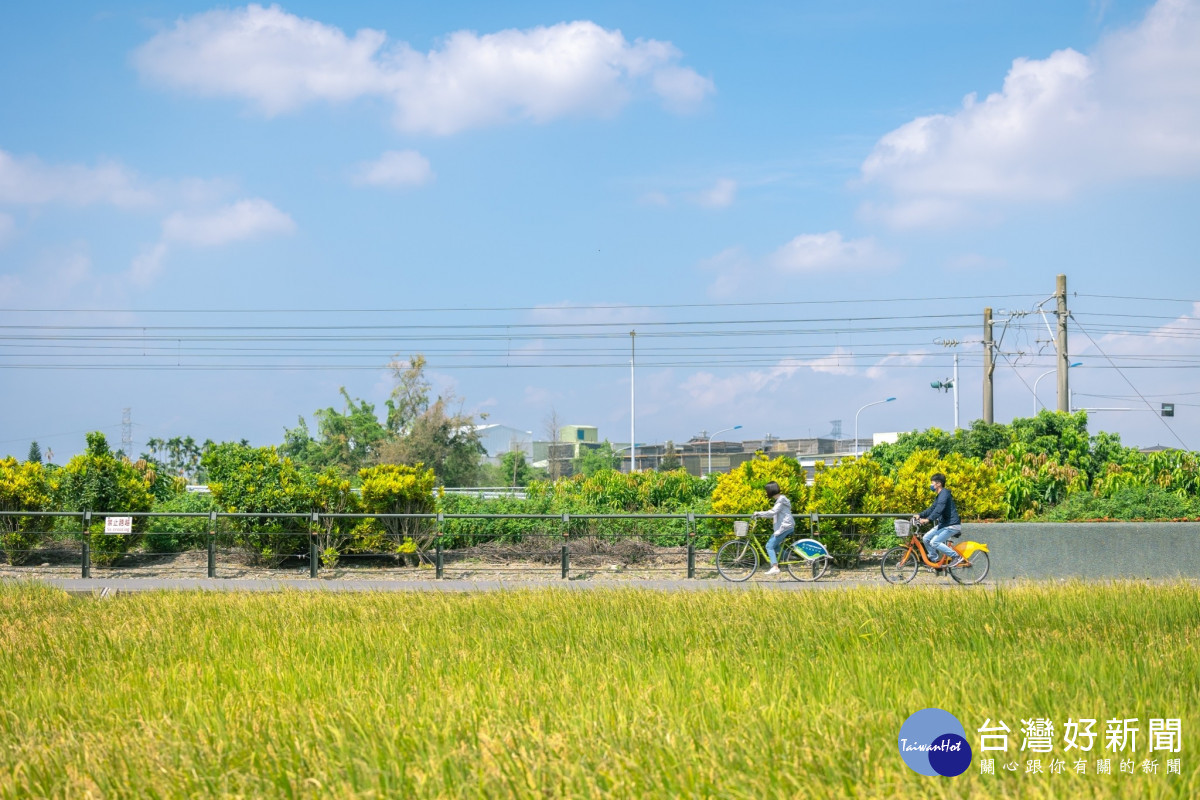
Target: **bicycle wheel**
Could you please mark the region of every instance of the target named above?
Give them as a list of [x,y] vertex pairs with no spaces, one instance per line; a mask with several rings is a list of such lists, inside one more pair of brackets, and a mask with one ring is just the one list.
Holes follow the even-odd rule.
[[759,560],[757,552],[747,539],[732,539],[719,548],[716,559],[718,572],[727,580],[735,582],[741,582],[750,578],[757,569]]
[[958,583],[968,585],[980,583],[986,576],[990,568],[990,561],[988,553],[982,550],[977,550],[972,554],[969,563],[949,570],[951,575]]
[[919,566],[917,553],[908,547],[900,546],[891,549],[884,554],[881,564],[881,571],[884,579],[890,583],[907,583],[915,577]]
[[791,553],[785,563],[788,571],[792,578],[796,580],[809,582],[817,580],[824,576],[828,568],[830,558],[822,555],[809,561],[793,553]]

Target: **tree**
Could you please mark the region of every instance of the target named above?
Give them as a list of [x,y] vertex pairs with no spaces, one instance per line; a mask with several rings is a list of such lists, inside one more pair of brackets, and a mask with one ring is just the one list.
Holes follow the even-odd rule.
[[388,432],[394,436],[400,436],[411,423],[429,408],[431,385],[424,375],[426,360],[421,354],[415,354],[406,362],[394,361],[389,365],[393,373],[395,384],[387,404],[388,411],[386,425]]
[[602,470],[609,469],[615,470],[619,468],[621,461],[621,455],[613,451],[611,443],[606,440],[597,447],[584,449],[578,458],[574,459],[573,465],[576,473],[589,477]]
[[42,455],[40,447],[37,441],[33,439],[28,452],[27,461],[32,463],[41,464],[42,462]]
[[[475,416],[462,411],[461,400],[449,392],[430,401],[432,388],[424,373],[426,362],[422,355],[416,353],[406,362],[393,362],[391,366],[396,384],[387,403],[388,412],[386,425],[387,439],[379,447],[375,460],[380,464],[424,464],[431,468],[442,485],[457,486],[474,486],[481,473],[481,459],[485,451],[480,440]],[[450,411],[457,403],[458,411]]]
[[339,412],[333,407],[317,410],[314,414],[318,427],[318,439],[312,439],[306,421],[301,416],[297,428],[285,429],[284,442],[280,449],[282,455],[315,469],[334,467],[347,477],[356,475],[358,471],[375,460],[381,446],[389,439],[389,432],[376,416],[374,406],[364,400],[351,398],[344,386],[339,391],[345,401],[343,411]]
[[566,466],[563,459],[559,458],[558,447],[559,431],[561,427],[561,420],[555,408],[551,407],[543,421],[543,430],[547,443],[547,467],[550,481],[556,481],[564,475]]
[[657,469],[661,472],[673,471],[682,467],[682,461],[678,454],[672,441],[668,440],[665,449],[663,456]]
[[528,463],[523,451],[515,449],[507,452],[501,457],[501,473],[504,477],[507,485],[511,487],[525,487],[534,477],[534,470]]
[[[162,472],[178,477],[183,477],[189,482],[200,482],[202,477],[200,466],[204,450],[192,437],[175,436],[168,440],[164,440],[152,437],[147,442],[148,453],[143,453],[142,458],[155,464]],[[212,445],[211,440],[205,442],[204,449]]]
[[447,401],[454,398],[440,397],[409,423],[403,435],[383,445],[380,449],[379,460],[381,464],[428,464],[443,486],[472,486],[476,484],[484,451],[473,417],[462,412],[447,413]]
[[[87,451],[74,457],[61,469],[53,473],[49,486],[60,508],[68,511],[121,512],[143,512],[152,510],[157,473],[145,462],[135,465],[125,458],[118,459],[111,451],[103,432],[93,432],[86,435]],[[135,543],[137,537],[128,535],[107,535],[103,533],[104,521],[96,521],[89,532],[93,556],[98,563],[111,562]],[[138,534],[144,527],[144,518],[135,518],[134,529]]]

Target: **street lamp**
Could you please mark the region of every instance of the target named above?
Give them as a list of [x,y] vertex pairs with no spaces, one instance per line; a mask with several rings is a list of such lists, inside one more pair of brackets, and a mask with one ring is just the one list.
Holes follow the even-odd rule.
[[859,439],[858,435],[859,431],[858,425],[859,415],[862,411],[869,407],[880,404],[888,403],[896,400],[896,397],[890,397],[883,400],[871,402],[865,405],[856,412],[855,423],[855,452],[856,458],[859,454]]
[[713,437],[718,434],[734,430],[741,429],[743,425],[737,425],[729,428],[723,429],[716,432],[708,437],[707,450],[707,459],[708,463],[707,468],[707,474],[712,475],[711,452],[711,445]]
[[627,449],[631,451],[631,473],[633,467],[636,451],[636,447],[644,446],[647,443],[638,443],[634,445],[629,445],[617,449],[612,452],[615,455],[622,453]]
[[[1058,369],[1053,369],[1040,374],[1033,385],[1034,404],[1033,407],[1033,413],[1035,417],[1038,412],[1039,400],[1038,401],[1037,390],[1038,384],[1041,379],[1051,374],[1055,373]],[[1082,362],[1075,362],[1068,365],[1068,368],[1074,368],[1082,365]]]

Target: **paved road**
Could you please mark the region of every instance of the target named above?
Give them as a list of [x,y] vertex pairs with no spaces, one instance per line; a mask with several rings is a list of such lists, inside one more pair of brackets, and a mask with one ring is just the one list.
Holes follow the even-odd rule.
[[[835,581],[804,583],[791,580],[736,583],[718,580],[657,579],[637,580],[527,580],[511,581],[489,580],[436,580],[414,581],[340,579],[336,580],[301,579],[115,578],[32,578],[21,582],[43,584],[79,594],[104,594],[164,590],[227,591],[277,591],[284,590],[341,592],[383,591],[396,592],[411,591],[460,593],[464,592],[521,590],[551,588],[573,591],[608,589],[702,590],[739,591],[762,589],[785,591],[820,590],[873,585],[885,585],[877,581]],[[2,579],[6,582],[18,582],[10,579]]]

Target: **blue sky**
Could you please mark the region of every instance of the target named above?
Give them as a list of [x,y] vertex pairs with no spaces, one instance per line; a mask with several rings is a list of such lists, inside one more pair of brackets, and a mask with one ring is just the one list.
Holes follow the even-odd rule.
[[[1200,445],[1197,327],[1200,172],[1200,3],[1136,2],[626,4],[622,3],[209,5],[196,3],[10,4],[0,11],[0,302],[8,336],[0,350],[0,450],[23,456],[33,438],[62,458],[82,448],[82,431],[100,428],[119,440],[122,407],[133,408],[134,441],[177,435],[274,443],[299,416],[339,402],[338,387],[381,405],[389,390],[388,359],[424,351],[438,387],[462,397],[465,409],[540,435],[547,413],[629,440],[628,329],[639,330],[637,440],[650,443],[740,424],[748,437],[824,435],[838,418],[849,436],[859,407],[888,395],[899,401],[862,414],[862,433],[952,425],[951,401],[927,385],[950,374],[950,351],[936,340],[959,339],[962,423],[980,417],[982,308],[1027,313],[1052,293],[1057,272],[1069,276],[1076,406],[1123,407],[1178,403],[1170,428],[1150,410],[1095,412],[1091,428],[1118,431],[1128,443]],[[1033,381],[1054,363],[1040,315],[1011,321],[996,376],[996,419],[1031,413]],[[1039,398],[1053,407],[1053,376],[1039,384]]]

